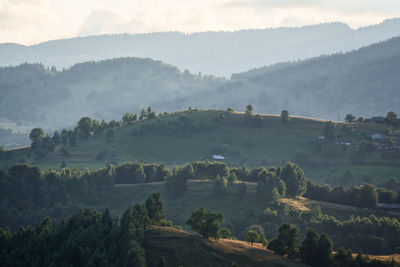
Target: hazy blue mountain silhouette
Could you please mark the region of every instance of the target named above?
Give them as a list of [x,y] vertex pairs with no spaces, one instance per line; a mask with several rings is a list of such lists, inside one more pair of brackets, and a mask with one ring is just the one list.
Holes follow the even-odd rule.
[[233,73],[245,71],[251,68],[266,66],[280,62],[304,59],[321,55],[339,52],[346,52],[400,35],[400,19],[390,19],[376,25],[360,28],[355,30],[342,23],[330,23],[300,27],[287,28],[277,28],[254,30],[244,30],[233,32],[210,32],[187,34],[175,32],[140,34],[103,35],[50,41],[31,46],[23,46],[16,44],[0,44],[0,66],[16,65],[26,62],[34,63],[39,62],[47,66],[68,67],[79,62],[107,59],[130,56],[135,57],[150,58],[167,62],[183,70],[187,69],[194,73],[200,72],[229,77]]

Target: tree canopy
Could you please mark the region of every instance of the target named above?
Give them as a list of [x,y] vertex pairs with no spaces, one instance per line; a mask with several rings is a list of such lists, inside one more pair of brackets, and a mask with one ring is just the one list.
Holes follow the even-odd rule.
[[220,224],[223,223],[224,219],[222,213],[215,213],[202,207],[192,212],[190,218],[185,223],[190,226],[191,230],[201,234],[203,238],[208,238],[212,237],[218,239],[218,232],[220,228]]

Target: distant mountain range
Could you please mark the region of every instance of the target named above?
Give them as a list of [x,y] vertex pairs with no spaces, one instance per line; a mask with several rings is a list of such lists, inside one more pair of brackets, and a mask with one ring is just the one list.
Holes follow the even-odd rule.
[[355,30],[342,23],[330,23],[300,27],[253,30],[244,30],[233,32],[210,32],[187,34],[175,32],[138,34],[105,35],[50,41],[31,46],[25,46],[17,44],[0,44],[0,66],[16,65],[27,62],[32,63],[41,63],[47,66],[55,66],[59,69],[63,67],[67,68],[77,63],[94,60],[101,60],[122,57],[132,57],[151,58],[172,64],[182,70],[187,69],[194,74],[199,72],[228,77],[233,73],[246,71],[251,68],[266,66],[280,62],[300,60],[313,57],[341,52],[346,52],[400,35],[400,19],[390,19],[376,25],[360,28]]
[[149,59],[125,58],[77,64],[67,70],[59,71],[37,64],[23,64],[19,66],[0,68],[0,118],[36,126],[54,128],[63,128],[73,126],[83,115],[98,119],[120,119],[125,112],[139,113],[141,108],[150,106],[157,111],[173,111],[187,109],[190,105],[194,108],[213,108],[224,109],[231,107],[242,112],[247,104],[253,104],[255,112],[266,113],[279,113],[284,109],[288,109],[290,114],[337,120],[338,113],[343,118],[346,113],[352,113],[356,116],[385,115],[388,110],[400,113],[400,37],[392,39],[347,53],[319,57],[291,63],[282,63],[232,75],[232,79],[218,78],[214,76],[192,74],[161,62]]

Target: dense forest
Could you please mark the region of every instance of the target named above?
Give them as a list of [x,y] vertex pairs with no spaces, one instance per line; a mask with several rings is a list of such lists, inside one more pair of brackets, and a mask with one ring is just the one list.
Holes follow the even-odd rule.
[[[20,227],[18,231],[13,233],[0,227],[0,259],[3,266],[129,266],[177,266],[176,261],[190,262],[191,257],[187,258],[184,251],[178,251],[174,246],[178,245],[173,240],[179,238],[175,231],[169,229],[169,252],[156,258],[148,256],[154,254],[153,250],[157,250],[156,245],[158,236],[153,234],[161,229],[154,226],[167,226],[171,227],[174,223],[165,220],[164,205],[159,193],[152,193],[144,203],[137,203],[128,207],[124,212],[121,218],[116,217],[112,218],[108,209],[101,213],[88,209],[84,209],[59,223],[53,224],[51,217],[46,217],[35,227]],[[277,254],[311,266],[398,266],[393,260],[385,262],[374,259],[370,259],[360,251],[357,256],[353,257],[352,251],[340,247],[337,253],[333,255],[333,243],[330,237],[325,234],[320,234],[309,228],[302,241],[299,237],[299,229],[295,226],[285,223],[280,226],[276,237],[269,241],[265,237],[263,228],[253,224],[247,231],[245,240],[251,244],[260,243]],[[192,212],[185,224],[204,239],[236,239],[228,228],[221,228],[224,218],[223,214],[200,207]],[[196,259],[196,253],[204,253],[205,246],[192,239],[188,246]],[[242,260],[241,264],[249,264],[254,259],[243,259],[243,251],[241,256],[235,253],[230,255],[232,266],[238,266],[237,262],[231,259]],[[209,264],[225,266],[227,260],[221,254],[219,259],[213,259]],[[204,264],[209,260],[210,256],[205,256],[193,265]],[[190,241],[188,234],[181,242]],[[214,250],[213,255],[223,252]],[[163,246],[161,239],[158,246]],[[202,249],[198,251],[201,245]]]
[[[342,187],[331,188],[314,184],[307,180],[302,170],[295,164],[288,162],[284,168],[256,168],[249,171],[246,167],[230,168],[224,163],[201,161],[170,169],[161,164],[127,163],[117,167],[111,165],[102,169],[91,171],[72,170],[67,168],[59,172],[50,169],[44,170],[26,165],[16,165],[10,168],[6,174],[0,176],[1,200],[1,226],[16,230],[19,225],[37,224],[41,217],[50,214],[57,223],[81,208],[96,205],[102,209],[113,201],[117,201],[119,207],[124,200],[114,200],[110,194],[121,185],[137,184],[143,187],[146,183],[160,186],[158,182],[163,182],[161,188],[164,193],[167,204],[185,196],[191,197],[191,190],[200,189],[202,183],[190,185],[192,180],[202,180],[213,185],[202,193],[219,202],[230,197],[239,201],[245,199],[257,202],[261,209],[257,211],[247,207],[246,217],[235,222],[230,219],[228,225],[234,235],[243,239],[247,230],[251,225],[259,225],[268,237],[273,236],[281,223],[289,222],[297,225],[303,235],[307,228],[312,228],[330,235],[337,246],[341,246],[374,254],[385,254],[398,253],[399,244],[400,224],[398,218],[376,210],[378,202],[400,203],[398,193],[369,185],[365,185],[359,188],[353,187],[346,189]],[[314,206],[308,211],[302,211],[287,205],[282,199],[295,199],[304,195],[313,200],[337,203],[371,209],[370,215],[340,216],[321,211],[320,206]],[[255,191],[250,192],[252,183],[256,183]],[[167,217],[171,220],[181,222],[177,217]]]
[[[329,56],[323,56],[299,62],[277,64],[273,66],[256,69],[244,73],[232,75],[232,79],[226,83],[222,90],[212,96],[215,102],[229,100],[236,104],[235,99],[246,99],[258,109],[275,114],[277,109],[289,109],[293,114],[297,114],[328,119],[338,119],[337,114],[342,116],[338,118],[343,120],[346,113],[352,113],[356,115],[371,116],[382,115],[383,110],[394,110],[398,112],[397,103],[399,99],[396,88],[399,81],[398,73],[400,68],[399,61],[400,53],[398,49],[400,38],[395,38],[388,41],[376,44],[345,54],[340,53]],[[208,93],[196,96],[200,98]]]
[[43,128],[48,126],[53,128],[69,126],[86,114],[99,119],[114,119],[121,116],[126,110],[140,110],[142,103],[155,103],[165,99],[174,99],[178,101],[182,96],[206,87],[212,87],[217,82],[216,78],[199,77],[186,72],[181,73],[177,68],[149,59],[127,58],[122,58],[100,62],[89,62],[75,65],[67,70],[58,71],[54,68],[46,68],[40,64],[25,64],[15,67],[0,68],[1,105],[0,112],[1,116],[16,122],[21,121],[27,124],[34,125],[40,124]]

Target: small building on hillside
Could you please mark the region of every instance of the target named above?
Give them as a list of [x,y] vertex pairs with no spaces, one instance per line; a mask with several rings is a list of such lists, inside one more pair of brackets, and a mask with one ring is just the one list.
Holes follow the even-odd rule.
[[352,144],[352,140],[350,139],[346,139],[340,138],[336,140],[336,144],[338,145],[342,145],[349,146]]
[[395,148],[395,145],[391,142],[387,140],[382,141],[374,142],[374,147],[375,145],[376,150],[381,151],[391,150]]
[[386,135],[382,134],[374,134],[370,136],[373,142],[373,144],[376,150],[382,151],[394,149],[395,145],[392,140],[388,139],[387,139]]
[[225,160],[225,157],[221,155],[213,155],[213,159],[216,160]]
[[371,139],[374,141],[381,141],[386,140],[386,135],[382,134],[374,133],[376,134],[371,135]]

